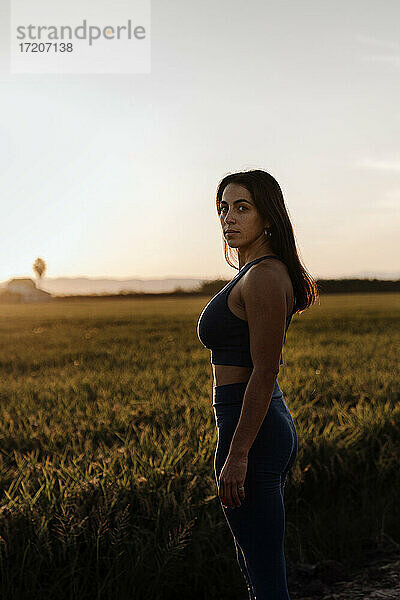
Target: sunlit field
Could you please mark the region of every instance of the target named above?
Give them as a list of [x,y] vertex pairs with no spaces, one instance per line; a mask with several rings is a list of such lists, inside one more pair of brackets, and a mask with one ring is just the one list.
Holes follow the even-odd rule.
[[[48,305],[0,305],[0,478],[0,595],[2,600],[44,598],[63,600],[192,598],[241,600],[247,593],[236,561],[233,540],[216,494],[213,465],[217,434],[212,407],[212,379],[209,351],[200,344],[196,332],[197,318],[210,297],[189,298],[58,301]],[[369,551],[390,539],[400,544],[400,409],[399,402],[400,294],[382,293],[370,295],[321,295],[319,303],[293,319],[287,334],[278,381],[297,427],[300,453],[286,484],[286,560],[313,563],[326,557],[354,564],[362,563]]]

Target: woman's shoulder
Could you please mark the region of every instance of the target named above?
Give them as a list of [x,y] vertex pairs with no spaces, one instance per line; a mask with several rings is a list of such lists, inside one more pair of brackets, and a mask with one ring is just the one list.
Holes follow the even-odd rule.
[[283,261],[274,258],[270,258],[258,262],[250,267],[243,277],[241,289],[243,299],[245,300],[246,294],[259,295],[276,299],[280,297],[286,300],[288,311],[291,312],[294,305],[294,293],[292,283],[287,266]]

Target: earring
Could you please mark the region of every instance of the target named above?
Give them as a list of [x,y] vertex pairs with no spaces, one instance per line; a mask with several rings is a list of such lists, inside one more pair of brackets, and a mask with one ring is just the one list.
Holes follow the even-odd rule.
[[272,232],[270,227],[266,229],[264,229],[264,234],[268,237],[266,238],[271,238],[272,236]]

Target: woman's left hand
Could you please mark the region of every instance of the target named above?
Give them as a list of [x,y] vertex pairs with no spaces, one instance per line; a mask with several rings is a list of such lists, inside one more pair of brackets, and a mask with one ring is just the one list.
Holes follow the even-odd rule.
[[246,476],[248,464],[248,456],[239,457],[228,455],[219,476],[218,487],[218,495],[223,506],[231,508],[240,507],[240,501],[244,499],[245,495],[244,490],[244,484]]

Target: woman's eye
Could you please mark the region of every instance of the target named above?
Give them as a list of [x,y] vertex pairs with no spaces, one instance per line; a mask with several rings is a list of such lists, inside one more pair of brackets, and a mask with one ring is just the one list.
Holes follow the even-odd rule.
[[[240,208],[238,209],[244,209],[245,212],[247,209],[247,207],[243,205],[242,205],[238,207]],[[227,207],[223,206],[222,208],[221,206],[220,212],[221,212],[225,211]]]

